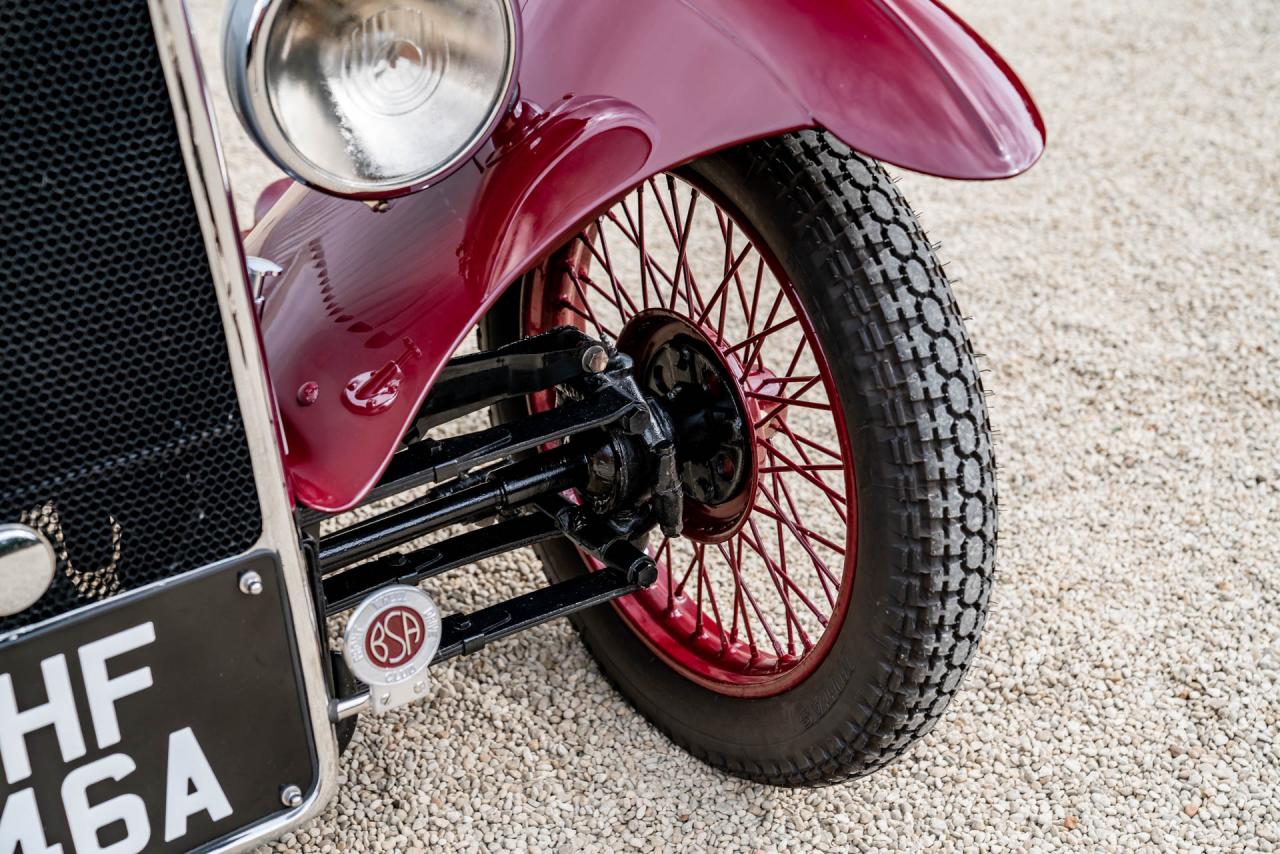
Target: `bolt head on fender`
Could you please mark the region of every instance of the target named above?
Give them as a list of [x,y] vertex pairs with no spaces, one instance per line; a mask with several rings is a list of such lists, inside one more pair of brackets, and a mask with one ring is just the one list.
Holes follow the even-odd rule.
[[419,588],[395,584],[370,595],[355,609],[348,620],[343,637],[343,657],[353,675],[370,687],[370,711],[379,714],[425,697],[429,683],[425,672],[438,650],[442,631],[441,616],[431,597]]

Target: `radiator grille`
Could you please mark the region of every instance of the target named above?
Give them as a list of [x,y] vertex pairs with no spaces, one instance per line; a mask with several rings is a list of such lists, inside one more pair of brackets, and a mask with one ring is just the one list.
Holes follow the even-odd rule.
[[0,620],[0,633],[52,617],[82,605],[243,552],[258,538],[261,522],[245,435],[234,390],[226,341],[145,0],[0,0],[0,446],[0,522],[23,521],[45,530],[59,553],[59,572],[49,592],[28,611]]

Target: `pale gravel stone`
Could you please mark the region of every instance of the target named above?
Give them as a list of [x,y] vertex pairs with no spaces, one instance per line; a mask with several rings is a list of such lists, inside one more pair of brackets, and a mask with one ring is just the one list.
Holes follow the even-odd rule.
[[[944,722],[906,758],[871,779],[815,791],[775,791],[721,776],[681,753],[638,718],[603,681],[566,625],[548,626],[439,669],[431,701],[383,720],[363,722],[342,767],[341,795],[320,819],[275,846],[313,851],[668,850],[764,851],[1219,850],[1277,851],[1280,846],[1280,407],[1280,6],[1271,0],[1079,0],[955,0],[951,5],[1005,54],[1038,98],[1049,126],[1050,150],[1041,164],[1016,182],[964,185],[905,175],[902,186],[943,250],[986,368],[1001,469],[1001,553],[991,618],[976,664]],[[447,609],[470,608],[540,582],[531,556],[520,553],[453,576],[432,588]],[[241,216],[273,170],[236,127],[214,73],[220,118]],[[207,62],[213,62],[221,0],[190,0]]]

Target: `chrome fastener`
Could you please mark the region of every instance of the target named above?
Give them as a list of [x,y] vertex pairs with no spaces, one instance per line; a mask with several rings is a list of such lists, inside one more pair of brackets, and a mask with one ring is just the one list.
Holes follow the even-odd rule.
[[607,368],[609,361],[609,354],[603,346],[597,344],[591,346],[584,351],[582,363],[584,370],[590,373],[596,374],[602,372]]
[[284,272],[284,268],[269,259],[248,255],[246,259],[246,268],[251,288],[255,307],[260,316],[265,304],[265,286],[268,279],[273,278]]
[[241,592],[246,595],[255,596],[260,595],[264,589],[264,584],[262,578],[258,572],[251,570],[240,573],[238,585]]
[[283,805],[290,808],[298,808],[303,802],[304,798],[302,790],[298,786],[290,784],[282,787],[281,790],[280,798]]

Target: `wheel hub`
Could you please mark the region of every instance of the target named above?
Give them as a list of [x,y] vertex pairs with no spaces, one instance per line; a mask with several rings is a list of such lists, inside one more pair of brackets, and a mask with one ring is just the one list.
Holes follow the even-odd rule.
[[752,504],[755,485],[754,424],[759,413],[741,391],[746,372],[737,358],[718,347],[714,330],[698,327],[687,319],[662,309],[651,309],[634,316],[621,332],[617,346],[635,360],[637,381],[657,399],[672,420],[680,476],[686,495],[683,535],[695,541],[709,543],[724,541],[738,530]]

